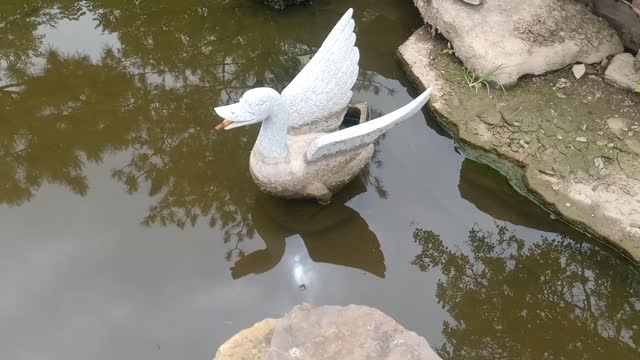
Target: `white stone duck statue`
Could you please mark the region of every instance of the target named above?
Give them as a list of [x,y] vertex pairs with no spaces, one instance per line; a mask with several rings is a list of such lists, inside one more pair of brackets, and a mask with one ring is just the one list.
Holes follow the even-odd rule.
[[329,202],[333,194],[350,182],[370,161],[374,152],[374,141],[393,126],[417,113],[428,101],[432,89],[427,90],[407,105],[389,114],[342,130],[338,130],[352,97],[352,88],[358,76],[359,51],[355,46],[354,22],[352,18],[353,10],[349,9],[330,33],[317,53],[281,94],[270,88],[256,88],[245,92],[238,103],[215,108],[216,113],[225,119],[216,129],[229,129],[263,122],[259,134],[250,156],[250,171],[255,182],[263,191],[279,197],[292,198],[314,198],[323,203]]

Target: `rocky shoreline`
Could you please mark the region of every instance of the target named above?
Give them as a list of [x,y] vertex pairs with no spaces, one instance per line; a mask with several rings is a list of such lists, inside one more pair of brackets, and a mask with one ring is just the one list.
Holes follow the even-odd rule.
[[[587,11],[578,3],[560,5],[560,0],[531,0],[526,9],[494,2],[479,6],[467,5],[463,1],[417,0],[416,5],[428,23],[399,48],[399,56],[408,74],[419,88],[434,87],[430,108],[438,122],[454,136],[467,156],[490,165],[504,174],[518,191],[586,233],[604,239],[636,262],[640,261],[640,95],[633,92],[640,76],[638,62],[632,54],[624,54],[621,42],[605,22]],[[469,31],[487,18],[492,16],[492,23],[502,25],[469,35]],[[508,21],[495,17],[509,17],[528,24],[524,35]],[[554,15],[543,22],[531,22],[531,16],[547,12]],[[591,24],[587,37],[580,33],[584,22]],[[496,68],[496,72],[483,81],[483,75]],[[550,36],[561,29],[563,35]],[[564,55],[553,57],[554,50]],[[577,16],[581,21],[571,22]],[[505,90],[496,85],[508,86]]]

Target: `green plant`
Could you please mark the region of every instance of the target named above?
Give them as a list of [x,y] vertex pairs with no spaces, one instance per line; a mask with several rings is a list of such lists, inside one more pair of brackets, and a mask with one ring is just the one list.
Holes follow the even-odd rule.
[[638,83],[636,87],[635,92],[640,93],[640,83]]
[[[480,88],[483,84],[487,89],[489,95],[490,93],[490,87],[488,82],[492,80],[494,75],[501,69],[505,66],[501,64],[491,69],[477,78],[475,73],[469,68],[465,66],[464,69],[464,76],[465,80],[470,88],[475,88],[477,94],[479,86]],[[504,93],[504,87],[500,85]]]
[[445,53],[450,55],[454,55],[455,53],[455,51],[452,46],[450,42],[448,42],[447,45],[447,49],[443,50],[442,53]]

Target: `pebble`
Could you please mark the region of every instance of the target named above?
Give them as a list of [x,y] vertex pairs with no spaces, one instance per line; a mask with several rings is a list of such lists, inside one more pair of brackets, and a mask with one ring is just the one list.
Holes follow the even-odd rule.
[[560,78],[562,79],[559,79],[555,86],[556,89],[560,89],[565,88],[571,86],[571,82],[568,80],[564,78]]
[[603,159],[599,157],[598,157],[594,159],[594,166],[599,169],[601,170],[604,169],[605,165]]
[[587,141],[588,140],[584,137],[577,137],[575,140],[579,142],[586,143]]
[[572,67],[572,71],[576,79],[580,79],[585,73],[586,72],[586,68],[584,64],[577,64]]

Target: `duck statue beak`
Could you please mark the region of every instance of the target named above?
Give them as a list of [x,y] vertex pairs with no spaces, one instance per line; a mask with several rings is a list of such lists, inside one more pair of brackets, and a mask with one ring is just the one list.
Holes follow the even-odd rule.
[[225,120],[217,125],[215,129],[218,130],[226,130],[258,123],[263,120],[258,118],[250,112],[240,103],[233,104],[214,108],[217,114]]

